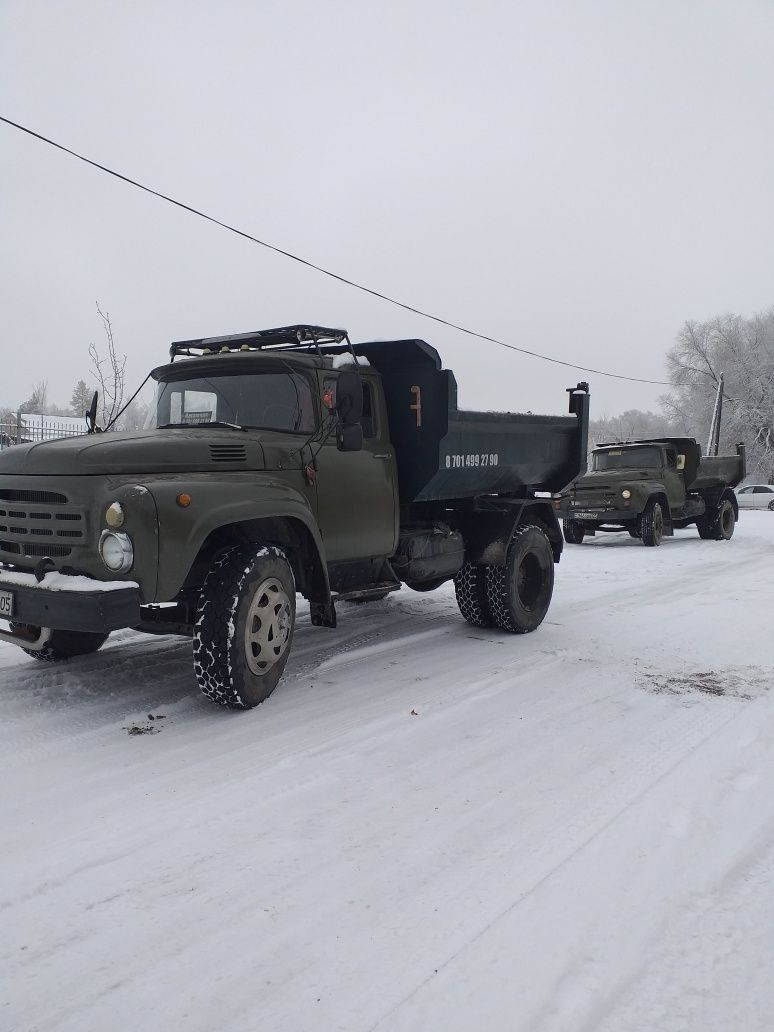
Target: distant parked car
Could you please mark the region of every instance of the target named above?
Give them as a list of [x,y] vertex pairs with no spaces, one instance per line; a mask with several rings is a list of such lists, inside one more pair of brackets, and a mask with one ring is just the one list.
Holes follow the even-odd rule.
[[767,508],[774,512],[774,485],[748,485],[740,489],[737,489],[736,494],[737,500],[740,508]]

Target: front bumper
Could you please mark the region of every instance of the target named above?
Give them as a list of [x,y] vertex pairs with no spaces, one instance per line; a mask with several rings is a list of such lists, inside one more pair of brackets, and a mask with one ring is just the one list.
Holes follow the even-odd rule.
[[583,508],[579,506],[577,509],[563,509],[561,514],[564,519],[576,521],[580,524],[587,524],[626,523],[637,519],[638,513],[630,509],[616,509],[596,510],[592,508]]
[[[17,582],[18,578],[4,577],[0,571],[0,591],[13,595],[13,611],[10,619],[13,623],[62,630],[105,633],[122,628],[136,626],[141,621],[139,588],[135,585],[123,585],[95,590],[81,589],[75,590],[57,589]],[[59,582],[66,580],[63,575],[59,575]]]

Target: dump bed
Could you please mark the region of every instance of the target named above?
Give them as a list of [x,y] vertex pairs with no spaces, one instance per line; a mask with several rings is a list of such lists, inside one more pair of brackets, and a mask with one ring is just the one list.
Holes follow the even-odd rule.
[[457,408],[457,385],[452,371],[442,369],[438,352],[422,340],[404,340],[358,344],[354,349],[381,373],[387,405],[391,438],[396,450],[401,502],[406,503],[470,498],[486,494],[509,493],[525,495],[535,492],[558,492],[586,469],[589,399],[586,383],[570,389],[570,416],[551,416],[516,413],[462,411]]
[[743,450],[735,455],[701,457],[696,475],[694,479],[689,486],[689,490],[701,492],[719,488],[733,488],[743,480],[746,474]]

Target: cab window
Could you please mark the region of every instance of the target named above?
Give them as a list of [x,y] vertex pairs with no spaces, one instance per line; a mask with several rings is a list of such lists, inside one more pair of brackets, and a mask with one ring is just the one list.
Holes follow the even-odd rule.
[[[371,439],[377,436],[377,432],[373,386],[370,382],[363,380],[363,413],[361,422],[364,439]],[[323,378],[323,402],[326,407],[333,409],[336,403],[336,388],[337,378],[332,376]]]

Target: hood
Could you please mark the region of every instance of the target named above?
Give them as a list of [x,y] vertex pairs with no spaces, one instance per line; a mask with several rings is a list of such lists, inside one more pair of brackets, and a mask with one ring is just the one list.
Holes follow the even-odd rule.
[[565,493],[571,493],[575,491],[607,491],[616,490],[641,481],[651,480],[656,474],[655,470],[632,469],[634,470],[608,470],[592,471],[585,474],[572,483]]
[[266,470],[266,451],[270,453],[271,469],[282,463],[282,455],[289,456],[296,441],[278,434],[268,434],[265,451],[259,433],[217,429],[206,430],[170,429],[85,435],[26,445],[17,445],[0,452],[0,474],[55,475],[97,475],[199,472],[218,470]]

